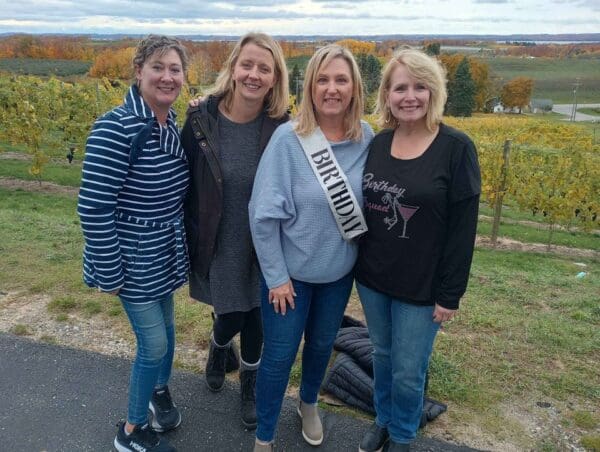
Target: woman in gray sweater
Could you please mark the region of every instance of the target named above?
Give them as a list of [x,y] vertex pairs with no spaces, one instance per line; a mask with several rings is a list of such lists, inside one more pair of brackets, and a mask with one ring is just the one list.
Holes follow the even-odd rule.
[[336,45],[329,45],[318,50],[309,61],[306,72],[302,103],[297,121],[280,126],[273,136],[259,164],[250,204],[250,223],[254,244],[264,278],[262,288],[262,314],[264,333],[264,348],[257,379],[257,426],[255,451],[272,450],[274,436],[284,394],[301,339],[304,334],[299,414],[302,419],[302,435],[310,445],[320,445],[323,439],[323,430],[317,407],[317,397],[353,282],[352,270],[357,256],[357,244],[351,239],[360,228],[362,198],[361,181],[368,145],[373,135],[370,126],[360,120],[363,110],[362,82],[355,60],[348,50]]

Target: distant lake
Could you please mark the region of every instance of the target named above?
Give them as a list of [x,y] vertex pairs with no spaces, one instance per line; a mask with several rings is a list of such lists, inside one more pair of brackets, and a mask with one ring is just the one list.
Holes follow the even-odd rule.
[[[595,44],[600,43],[600,41],[563,41],[543,40],[539,41],[535,40],[524,40],[520,39],[513,42],[533,43],[542,45],[547,44],[555,44],[559,45],[570,44]],[[507,42],[507,40],[496,40],[497,43],[503,44]],[[513,41],[508,40],[509,43]]]

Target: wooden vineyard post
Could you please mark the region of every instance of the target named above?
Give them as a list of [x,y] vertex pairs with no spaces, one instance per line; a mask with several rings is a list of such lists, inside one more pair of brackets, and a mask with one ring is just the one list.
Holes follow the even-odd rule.
[[504,144],[503,151],[503,160],[500,178],[500,184],[495,198],[494,215],[491,236],[491,243],[495,246],[497,239],[502,209],[503,199],[506,188],[506,183],[508,172],[511,139],[507,139]]

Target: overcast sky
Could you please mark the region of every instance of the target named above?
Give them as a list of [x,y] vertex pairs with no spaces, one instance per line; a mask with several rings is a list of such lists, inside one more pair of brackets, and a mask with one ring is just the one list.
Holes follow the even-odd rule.
[[152,32],[171,34],[206,34],[239,35],[249,31],[261,31],[281,35],[304,35],[317,34],[332,35],[415,34],[479,34],[600,33],[600,0],[386,0],[371,1],[361,0],[224,0],[220,1],[144,0],[46,0],[42,1],[22,0],[3,0],[0,10],[0,32],[55,33],[123,33],[142,34]]

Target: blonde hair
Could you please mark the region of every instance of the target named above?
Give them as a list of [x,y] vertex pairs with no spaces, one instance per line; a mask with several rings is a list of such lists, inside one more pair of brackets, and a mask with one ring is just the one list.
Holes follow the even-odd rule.
[[387,101],[392,75],[396,68],[402,65],[406,68],[410,76],[425,84],[430,92],[430,97],[426,115],[426,128],[433,132],[442,119],[444,108],[447,99],[446,78],[446,71],[438,60],[417,49],[404,48],[394,54],[392,58],[386,65],[383,71],[382,77],[377,96],[377,103],[375,113],[379,115],[378,125],[387,128],[395,128],[399,126],[397,119],[393,116]]
[[270,52],[274,61],[275,83],[265,98],[265,104],[269,116],[273,118],[280,118],[287,112],[289,105],[288,73],[283,52],[280,46],[273,38],[266,34],[251,32],[241,37],[230,54],[223,66],[217,78],[214,87],[206,93],[223,97],[224,106],[229,111],[232,107],[235,84],[233,77],[234,67],[244,46],[248,44],[253,44]]
[[303,87],[303,97],[299,109],[295,129],[298,134],[304,136],[313,132],[318,126],[315,114],[312,92],[321,69],[329,64],[334,58],[341,58],[348,63],[351,71],[353,86],[352,99],[344,118],[345,138],[357,141],[362,138],[362,128],[360,120],[363,114],[364,96],[361,75],[357,64],[351,52],[347,49],[336,44],[332,44],[323,47],[315,52],[307,65]]

